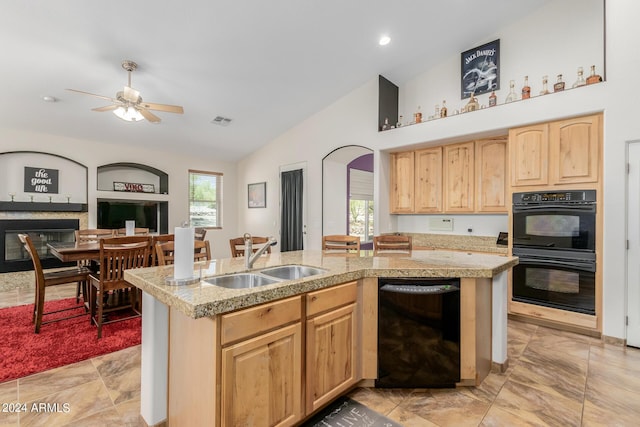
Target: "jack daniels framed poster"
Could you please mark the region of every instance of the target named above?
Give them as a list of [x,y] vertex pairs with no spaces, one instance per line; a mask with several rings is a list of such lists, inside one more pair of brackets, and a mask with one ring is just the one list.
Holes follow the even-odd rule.
[[466,51],[461,53],[461,99],[469,98],[472,93],[476,95],[500,89],[500,63],[499,59],[500,55],[500,40],[498,39],[493,41]]

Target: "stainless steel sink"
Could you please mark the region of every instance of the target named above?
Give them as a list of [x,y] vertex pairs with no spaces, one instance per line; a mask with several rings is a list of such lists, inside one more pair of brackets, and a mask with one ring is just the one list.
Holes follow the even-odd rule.
[[280,280],[252,273],[238,273],[229,275],[213,277],[203,280],[206,282],[214,285],[232,289],[251,288],[258,287],[275,283],[280,282]]
[[328,270],[321,269],[319,268],[301,265],[287,265],[260,270],[259,273],[269,276],[284,280],[293,280],[325,273]]

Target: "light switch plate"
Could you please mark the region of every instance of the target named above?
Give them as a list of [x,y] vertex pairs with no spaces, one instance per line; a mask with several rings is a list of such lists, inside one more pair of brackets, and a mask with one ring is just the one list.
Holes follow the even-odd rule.
[[429,229],[432,231],[453,231],[453,218],[449,217],[429,217]]

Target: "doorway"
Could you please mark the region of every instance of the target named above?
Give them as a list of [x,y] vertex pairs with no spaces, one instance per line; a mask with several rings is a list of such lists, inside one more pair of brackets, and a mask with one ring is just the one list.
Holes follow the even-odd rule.
[[628,241],[627,260],[627,273],[626,277],[627,285],[627,313],[628,317],[627,334],[627,345],[635,347],[640,347],[640,265],[637,261],[640,257],[640,141],[636,141],[628,144],[628,157],[629,171],[627,175],[628,182],[627,187],[627,237]]
[[280,222],[281,226],[280,235],[280,250],[283,252],[290,251],[303,250],[306,246],[306,220],[307,216],[306,207],[306,164],[296,164],[280,167]]
[[326,155],[323,160],[322,235],[339,234],[356,235],[361,237],[361,248],[366,249],[372,248],[374,202],[373,197],[373,151],[367,147],[351,145],[338,148]]

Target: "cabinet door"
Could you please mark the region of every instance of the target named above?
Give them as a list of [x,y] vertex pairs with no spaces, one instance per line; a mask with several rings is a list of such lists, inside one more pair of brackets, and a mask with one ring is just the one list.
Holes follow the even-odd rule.
[[445,212],[473,212],[475,207],[474,204],[474,177],[475,173],[474,164],[474,142],[444,146],[444,174]]
[[395,153],[391,154],[391,175],[390,213],[413,213],[414,209],[414,152],[404,152],[402,153]]
[[221,417],[221,426],[292,426],[302,418],[301,394],[302,386],[302,333],[300,322],[222,349]]
[[536,125],[513,129],[509,130],[509,149],[511,160],[511,182],[512,186],[544,185],[548,185],[548,146],[549,142],[548,133],[549,133],[547,124]]
[[477,210],[481,212],[507,212],[507,166],[508,162],[507,157],[507,139],[505,137],[496,139],[482,140],[476,142],[476,162],[477,172],[476,176],[477,188]]
[[306,411],[307,415],[339,396],[358,381],[356,369],[356,324],[355,303],[343,307],[312,318],[307,319],[306,391],[307,395]]
[[415,213],[442,212],[442,147],[435,147],[430,149],[420,150],[415,152]]
[[550,179],[552,184],[584,183],[598,182],[598,175],[601,134],[600,115],[595,115],[550,123],[549,133],[550,147]]

